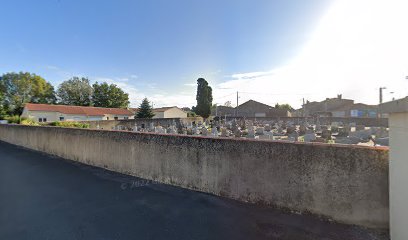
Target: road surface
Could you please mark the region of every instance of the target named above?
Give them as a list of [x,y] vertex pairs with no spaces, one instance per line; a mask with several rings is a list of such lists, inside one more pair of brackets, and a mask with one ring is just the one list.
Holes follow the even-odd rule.
[[136,239],[270,239],[322,240],[389,239],[384,233],[372,232],[357,227],[331,223],[313,217],[287,213],[271,208],[260,207],[202,193],[152,182],[85,165],[0,142],[0,239],[94,239],[103,240]]

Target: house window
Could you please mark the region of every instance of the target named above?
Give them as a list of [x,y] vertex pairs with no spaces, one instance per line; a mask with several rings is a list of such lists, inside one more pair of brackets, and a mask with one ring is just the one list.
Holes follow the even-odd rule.
[[61,121],[64,121],[64,117],[59,117],[60,122]]
[[106,117],[106,120],[109,120],[109,117]]
[[40,118],[39,117],[38,122],[47,122],[47,118]]
[[125,121],[126,120],[130,119],[128,117],[124,117]]
[[118,120],[118,117],[114,117],[114,120]]

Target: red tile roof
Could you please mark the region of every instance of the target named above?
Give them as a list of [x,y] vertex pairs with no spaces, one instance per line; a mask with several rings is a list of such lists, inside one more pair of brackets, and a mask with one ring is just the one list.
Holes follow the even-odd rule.
[[30,111],[35,111],[54,112],[58,112],[66,114],[80,115],[95,116],[104,116],[105,114],[120,115],[134,115],[134,113],[133,113],[127,109],[115,108],[88,107],[82,106],[75,106],[59,105],[39,104],[27,103],[25,106],[26,109]]

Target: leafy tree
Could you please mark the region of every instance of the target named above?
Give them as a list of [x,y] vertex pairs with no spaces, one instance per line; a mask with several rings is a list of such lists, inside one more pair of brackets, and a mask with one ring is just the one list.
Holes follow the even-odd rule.
[[195,113],[203,117],[203,118],[207,118],[210,116],[213,97],[212,96],[212,88],[209,86],[207,81],[203,78],[199,78],[197,81],[198,86],[197,87],[197,96],[196,94],[197,105],[194,109]]
[[99,85],[97,81],[93,86],[93,90],[92,101],[95,107],[119,108],[125,108],[130,104],[128,94],[124,92],[121,88],[117,87],[117,85],[113,84],[109,84],[105,82],[100,84]]
[[284,109],[288,111],[292,111],[295,109],[293,108],[288,104],[278,104],[278,102],[275,106],[275,108],[280,109]]
[[155,115],[152,110],[150,103],[147,98],[144,98],[140,106],[136,115],[137,118],[146,118],[151,119]]
[[61,104],[69,105],[84,106],[89,106],[93,103],[91,102],[93,90],[88,78],[74,77],[65,81],[59,85],[57,92],[58,97]]
[[41,77],[35,74],[27,72],[22,72],[16,73],[12,72],[4,74],[0,77],[0,90],[1,94],[0,99],[1,103],[0,104],[1,111],[6,112],[11,115],[20,115],[22,112],[25,103],[44,103],[51,104],[56,102],[54,88],[51,84]]

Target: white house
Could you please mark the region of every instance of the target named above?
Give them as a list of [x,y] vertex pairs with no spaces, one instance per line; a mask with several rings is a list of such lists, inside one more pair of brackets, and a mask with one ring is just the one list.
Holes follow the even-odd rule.
[[110,120],[133,119],[135,114],[127,109],[115,108],[88,107],[82,106],[53,105],[45,104],[39,104],[27,103],[25,106],[21,117],[29,118],[39,122],[69,121],[82,121],[105,120]]
[[[155,114],[153,118],[185,118],[187,117],[187,113],[181,109],[175,106],[171,107],[168,107],[156,108],[152,110],[154,114]],[[135,114],[137,114],[138,109],[136,108],[131,108],[130,110]]]
[[187,117],[187,113],[177,107],[164,107],[160,108],[153,109],[155,116],[152,118],[185,118]]

